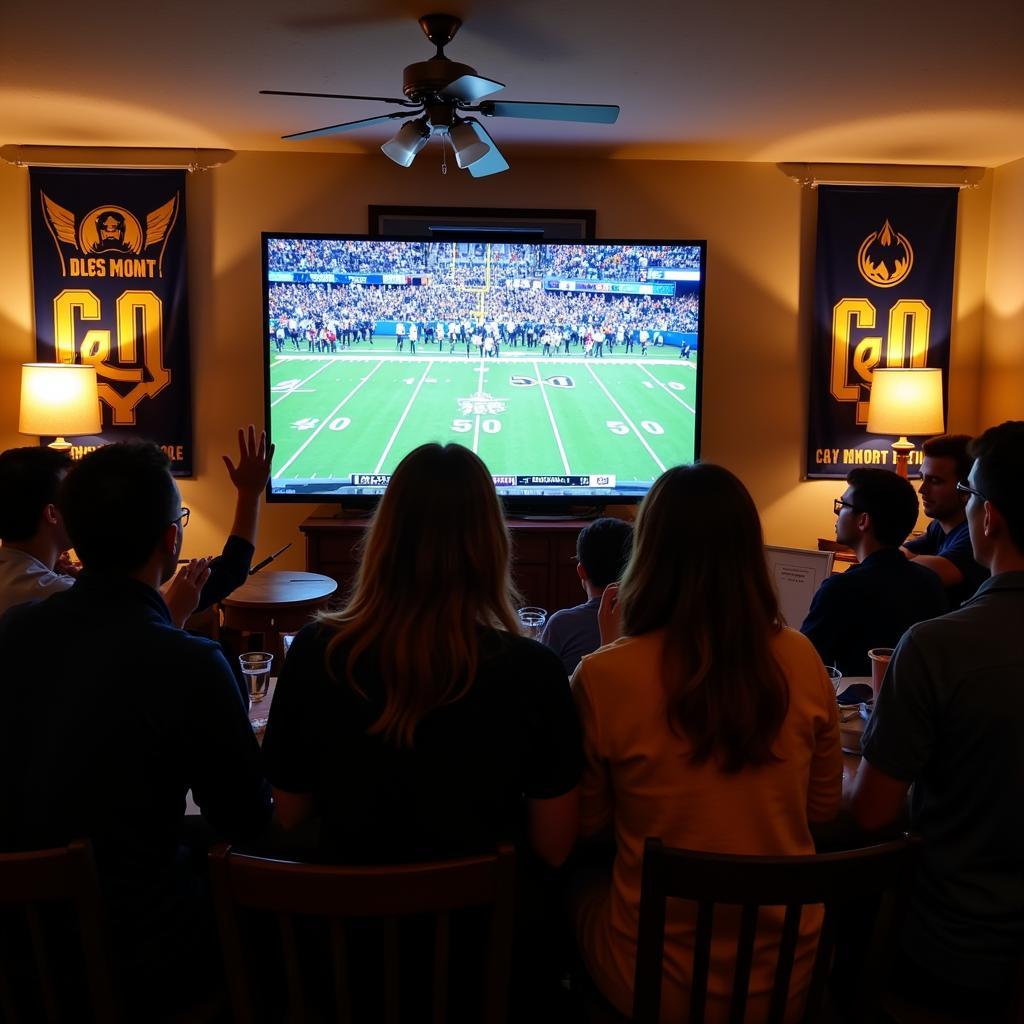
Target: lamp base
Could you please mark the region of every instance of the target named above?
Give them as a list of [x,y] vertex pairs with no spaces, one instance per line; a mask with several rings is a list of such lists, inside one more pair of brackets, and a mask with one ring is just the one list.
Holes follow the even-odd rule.
[[50,443],[48,447],[55,450],[63,452],[69,452],[73,445],[62,436],[58,436],[55,440]]
[[916,447],[906,436],[902,436],[890,446],[895,454],[897,475],[904,479],[908,479],[908,463],[909,453]]

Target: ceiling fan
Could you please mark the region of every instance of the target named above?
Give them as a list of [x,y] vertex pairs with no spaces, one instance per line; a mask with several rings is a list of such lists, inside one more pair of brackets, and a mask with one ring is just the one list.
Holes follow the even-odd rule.
[[349,131],[390,120],[407,118],[394,136],[380,147],[391,160],[407,168],[433,135],[447,136],[453,148],[457,165],[477,178],[508,170],[508,164],[485,129],[473,113],[486,117],[510,117],[612,124],[620,113],[618,105],[489,100],[488,96],[504,88],[504,84],[478,75],[475,69],[446,57],[443,49],[453,39],[462,23],[457,16],[431,13],[418,19],[420,26],[437,51],[431,59],[411,64],[404,69],[403,98],[273,90],[261,90],[261,94],[375,101],[401,106],[403,110],[282,136],[293,141]]

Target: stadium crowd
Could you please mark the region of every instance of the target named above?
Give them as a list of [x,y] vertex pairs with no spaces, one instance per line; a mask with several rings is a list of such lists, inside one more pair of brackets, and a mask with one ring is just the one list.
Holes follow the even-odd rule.
[[472,333],[495,337],[497,344],[541,344],[544,336],[553,348],[585,345],[588,332],[594,344],[597,331],[607,338],[612,353],[617,342],[630,352],[634,344],[657,344],[666,331],[697,332],[699,303],[697,293],[668,297],[593,294],[498,287],[483,292],[465,291],[444,281],[416,287],[394,286],[359,286],[335,287],[327,285],[271,283],[269,293],[269,328],[276,350],[335,351],[352,343],[374,340],[380,321],[393,321],[404,325],[397,335],[406,335],[415,323],[417,339],[442,344],[470,343]]

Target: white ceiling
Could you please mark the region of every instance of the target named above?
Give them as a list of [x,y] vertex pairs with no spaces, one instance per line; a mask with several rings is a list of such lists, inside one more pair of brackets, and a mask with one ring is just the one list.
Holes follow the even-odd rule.
[[[618,124],[590,126],[508,119],[486,122],[505,153],[568,150],[629,158],[966,164],[995,166],[1024,156],[1024,2],[1017,0],[851,2],[832,0],[818,6],[786,0],[637,0],[615,4],[602,0],[437,0],[441,9],[463,16],[465,26],[446,52],[507,86],[501,98],[621,104]],[[328,140],[286,144],[279,135],[397,109],[371,103],[259,96],[259,88],[400,95],[402,67],[433,53],[416,22],[429,0],[74,0],[3,0],[0,9],[0,145],[177,146],[267,150],[370,151],[395,131],[389,124]]]

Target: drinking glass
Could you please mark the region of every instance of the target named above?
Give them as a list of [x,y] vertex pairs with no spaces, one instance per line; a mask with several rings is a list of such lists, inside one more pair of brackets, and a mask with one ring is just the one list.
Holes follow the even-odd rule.
[[541,607],[528,606],[518,609],[518,615],[523,634],[532,638],[539,637],[546,622],[547,611]]
[[833,687],[834,693],[838,694],[839,688],[842,682],[843,674],[834,666],[826,666],[826,672],[829,677]]
[[257,703],[263,700],[268,693],[273,657],[272,653],[262,652],[248,652],[239,655],[239,659],[241,670],[246,681],[251,702]]
[[890,661],[894,652],[894,648],[873,648],[868,651],[872,672],[872,688],[876,700]]

